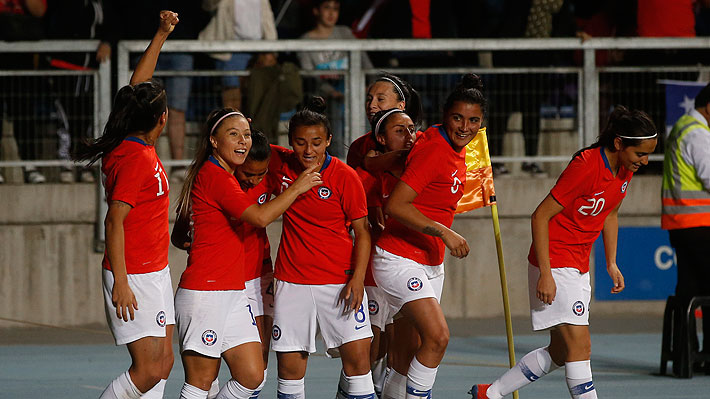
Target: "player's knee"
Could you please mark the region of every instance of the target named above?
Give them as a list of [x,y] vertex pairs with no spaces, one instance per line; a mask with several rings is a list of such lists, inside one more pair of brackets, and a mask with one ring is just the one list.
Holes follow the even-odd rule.
[[432,351],[439,353],[443,353],[448,345],[449,339],[449,330],[447,326],[443,325],[435,329],[429,334],[422,339],[422,344],[429,346]]
[[249,370],[249,372],[244,373],[240,373],[239,379],[235,378],[241,385],[248,389],[254,390],[258,388],[261,384],[263,380],[264,376],[264,370]]

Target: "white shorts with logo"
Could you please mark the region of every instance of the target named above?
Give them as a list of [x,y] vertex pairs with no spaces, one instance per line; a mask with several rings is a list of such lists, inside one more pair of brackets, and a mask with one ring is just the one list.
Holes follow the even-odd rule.
[[399,311],[405,303],[424,298],[435,298],[440,301],[444,280],[444,265],[431,266],[418,263],[412,260],[389,252],[377,246],[372,260],[373,274],[377,285],[386,293],[388,302],[395,313]]
[[155,272],[140,274],[127,274],[128,283],[136,299],[138,310],[134,310],[134,320],[125,321],[117,317],[116,308],[112,302],[112,291],[114,283],[114,272],[104,269],[102,274],[105,310],[108,323],[117,345],[127,344],[148,336],[161,337],[166,337],[165,325],[175,324],[175,312],[173,304],[173,293],[169,265],[161,270]]
[[273,272],[269,272],[268,274],[245,282],[245,290],[248,302],[250,304],[254,317],[265,316],[269,316],[273,317],[274,307],[274,301]]
[[384,331],[386,325],[393,323],[393,317],[396,312],[388,302],[386,293],[379,286],[366,286],[365,288],[368,299],[368,307],[371,325],[380,329],[380,331]]
[[591,296],[590,278],[589,273],[581,273],[578,269],[569,267],[561,268],[552,268],[552,273],[556,286],[556,295],[551,305],[547,305],[538,299],[536,295],[538,281],[540,274],[539,268],[529,263],[528,270],[529,296],[530,308],[533,330],[543,330],[560,324],[589,325],[589,307]]
[[343,314],[344,304],[338,302],[339,296],[345,284],[308,285],[291,283],[275,279],[275,292],[274,315],[271,344],[274,351],[280,352],[304,351],[310,353],[316,352],[316,333],[318,328],[328,349],[337,348],[346,343],[373,337],[367,308],[367,294],[365,293],[361,304],[357,311],[353,311]]
[[244,290],[207,291],[190,290],[178,287],[175,297],[175,309],[180,342],[180,352],[191,350],[206,356],[218,358],[224,352],[232,348],[248,342],[260,342],[260,338],[251,308]]

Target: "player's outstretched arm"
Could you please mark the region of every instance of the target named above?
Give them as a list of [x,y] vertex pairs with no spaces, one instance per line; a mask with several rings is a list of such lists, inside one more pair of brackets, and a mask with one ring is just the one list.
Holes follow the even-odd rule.
[[316,185],[322,184],[320,173],[316,172],[318,165],[314,165],[301,173],[294,183],[275,198],[261,205],[255,204],[248,207],[242,214],[240,219],[257,227],[263,228],[275,220],[288,209],[298,196],[306,192]]
[[160,23],[157,31],[149,45],[146,49],[137,65],[131,78],[130,84],[135,85],[142,82],[150,80],[152,78],[161,49],[167,38],[179,21],[178,14],[171,11],[164,10],[160,12]]
[[622,274],[616,263],[617,246],[618,238],[618,211],[621,205],[621,201],[617,206],[607,217],[603,226],[602,233],[605,250],[605,254],[607,267],[607,271],[612,280],[613,284],[611,292],[613,294],[621,292],[625,287],[624,279]]
[[465,238],[442,224],[434,221],[422,214],[412,203],[418,195],[415,190],[401,180],[395,186],[385,207],[384,212],[409,228],[431,236],[440,237],[453,256],[460,258],[467,256],[469,252],[469,248]]

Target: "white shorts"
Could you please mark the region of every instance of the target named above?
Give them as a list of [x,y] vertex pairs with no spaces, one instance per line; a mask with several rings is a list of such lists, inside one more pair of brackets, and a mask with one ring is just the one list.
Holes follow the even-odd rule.
[[218,358],[224,352],[232,348],[248,342],[260,342],[260,338],[254,318],[244,290],[210,291],[201,291],[178,288],[175,297],[175,306],[181,353],[187,350],[191,350],[206,356]]
[[379,287],[375,286],[366,286],[365,288],[368,299],[368,307],[371,325],[380,329],[380,331],[384,331],[386,325],[393,323],[393,317],[396,312],[389,304],[386,293]]
[[254,317],[265,316],[269,316],[273,317],[274,307],[274,297],[273,276],[273,272],[269,272],[268,274],[245,282],[245,291],[249,305],[250,304]]
[[343,314],[344,303],[338,303],[338,298],[345,284],[309,285],[295,284],[275,279],[275,294],[274,321],[272,329],[272,349],[277,352],[283,352],[304,351],[310,353],[316,352],[315,334],[319,328],[327,349],[337,348],[346,343],[362,339],[371,338],[372,334],[367,307],[367,294],[365,293],[361,304],[357,311]]
[[373,274],[377,285],[387,294],[387,300],[395,313],[399,311],[405,303],[424,298],[435,298],[440,301],[444,280],[444,264],[434,266],[424,265],[407,258],[393,254],[381,248],[376,246],[372,261]]
[[589,273],[582,273],[575,268],[552,268],[552,273],[556,286],[556,295],[551,305],[547,305],[538,299],[536,295],[538,281],[540,274],[539,268],[529,263],[528,270],[529,294],[530,309],[533,329],[534,331],[543,330],[560,324],[589,325],[589,307],[591,296],[591,290]]
[[116,316],[116,308],[112,302],[112,291],[114,283],[114,277],[112,271],[104,269],[102,274],[105,310],[108,323],[117,345],[127,344],[148,336],[161,337],[166,337],[165,325],[175,324],[175,312],[173,304],[173,293],[169,265],[163,269],[155,272],[140,274],[128,274],[128,283],[135,296],[138,306],[138,310],[134,310],[134,320],[124,321]]

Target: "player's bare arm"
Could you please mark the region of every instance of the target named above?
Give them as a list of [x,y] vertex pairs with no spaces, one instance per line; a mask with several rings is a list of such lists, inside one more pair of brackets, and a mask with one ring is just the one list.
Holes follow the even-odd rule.
[[134,320],[134,310],[138,310],[138,305],[135,297],[128,283],[125,259],[125,240],[123,222],[132,208],[131,205],[121,201],[110,201],[105,223],[106,233],[106,242],[107,254],[114,277],[114,283],[112,291],[112,301],[116,309],[117,317],[125,321]]
[[564,209],[549,193],[546,198],[538,205],[531,218],[531,226],[533,238],[533,243],[537,257],[540,272],[540,276],[537,285],[537,298],[544,303],[551,304],[556,295],[556,285],[552,276],[549,254],[549,223],[552,218]]
[[602,230],[602,234],[605,250],[606,261],[607,267],[607,271],[614,284],[610,292],[614,294],[622,292],[625,287],[624,279],[622,274],[616,263],[617,246],[618,238],[618,212],[622,202],[621,201],[607,217]]
[[168,36],[173,30],[175,26],[179,21],[178,14],[167,10],[160,11],[160,22],[158,30],[143,54],[137,65],[131,78],[130,84],[134,85],[151,79],[154,72],[160,51]]
[[353,220],[351,225],[355,236],[355,240],[352,264],[353,264],[353,274],[349,281],[345,286],[341,292],[339,300],[344,301],[346,312],[352,311],[356,311],[362,302],[364,295],[364,278],[370,255],[371,243],[371,238],[368,226],[367,217],[363,217],[358,219]]

